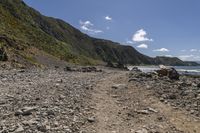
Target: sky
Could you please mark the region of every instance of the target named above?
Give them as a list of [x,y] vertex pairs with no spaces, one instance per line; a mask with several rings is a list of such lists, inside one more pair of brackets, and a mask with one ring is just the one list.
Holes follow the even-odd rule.
[[62,19],[63,20],[87,34],[93,37],[107,39],[126,45],[130,45],[132,46],[142,53],[152,57],[159,56],[179,57],[180,59],[190,61],[200,61],[200,7],[200,0],[24,0],[28,5],[39,11],[44,15]]

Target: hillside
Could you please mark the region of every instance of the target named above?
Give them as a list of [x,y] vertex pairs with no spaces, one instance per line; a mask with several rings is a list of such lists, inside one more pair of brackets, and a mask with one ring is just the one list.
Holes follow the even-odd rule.
[[176,57],[169,57],[159,56],[155,58],[154,57],[155,63],[156,64],[164,64],[168,66],[171,66],[169,65],[174,66],[195,66],[199,65],[199,64],[195,62],[183,61]]
[[[146,56],[140,53],[130,46],[126,46],[110,41],[93,38],[81,32],[67,23],[59,19],[48,17],[42,15],[37,11],[32,8],[27,6],[22,0],[1,0],[0,3],[0,60],[5,61],[9,61],[16,64],[35,65],[39,65],[43,64],[41,58],[57,60],[63,60],[70,63],[80,64],[84,65],[101,64],[108,61],[115,62],[121,62],[125,64],[129,64],[138,65],[145,64],[149,65],[158,64],[162,64],[171,65],[171,60],[175,60],[173,58],[156,59]],[[179,60],[178,62],[174,61],[178,65],[188,65],[188,63],[183,62]],[[170,61],[166,63],[166,62],[169,59]]]

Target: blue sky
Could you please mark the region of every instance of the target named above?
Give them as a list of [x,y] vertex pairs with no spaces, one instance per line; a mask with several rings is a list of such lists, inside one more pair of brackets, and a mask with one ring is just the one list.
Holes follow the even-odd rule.
[[191,60],[200,61],[200,7],[200,0],[24,0],[28,5],[40,11],[42,14],[62,19],[87,34],[94,37],[107,39],[121,43],[125,45],[131,45],[142,53],[153,57],[158,55],[175,56],[185,60]]

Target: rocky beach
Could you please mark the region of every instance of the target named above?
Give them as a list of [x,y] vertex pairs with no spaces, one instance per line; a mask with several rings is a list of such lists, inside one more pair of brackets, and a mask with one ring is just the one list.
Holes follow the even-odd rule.
[[2,68],[0,71],[0,83],[1,93],[0,106],[0,133],[39,133],[43,132],[52,133],[135,133],[198,133],[200,130],[200,108],[199,104],[200,94],[200,86],[199,77],[195,76],[180,76],[178,80],[173,80],[166,76],[161,76],[157,73],[144,73],[137,69],[130,71],[106,68],[103,67],[99,68],[94,67],[72,68],[66,68],[36,69],[13,69],[7,70]]

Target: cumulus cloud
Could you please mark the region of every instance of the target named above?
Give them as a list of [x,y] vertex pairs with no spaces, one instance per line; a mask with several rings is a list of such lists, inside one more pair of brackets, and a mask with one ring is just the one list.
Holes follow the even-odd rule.
[[148,48],[148,45],[146,44],[141,44],[137,46],[137,48],[146,49]]
[[181,55],[177,57],[184,61],[200,61],[200,56],[194,55],[190,54],[192,55]]
[[174,57],[171,55],[163,55],[166,57]]
[[110,27],[108,26],[107,25],[106,30],[110,30]]
[[106,15],[105,20],[112,21],[112,17],[108,16],[107,17]]
[[159,52],[168,52],[170,51],[166,48],[159,48],[161,49],[156,49],[152,51]]
[[188,60],[193,60],[191,59],[195,56],[193,55],[181,55],[177,57],[181,58],[180,59],[185,61]]
[[129,44],[134,44],[134,42],[129,40],[126,40],[126,43]]
[[186,50],[184,49],[182,50],[180,51],[182,52],[186,52]]
[[94,27],[94,24],[89,21],[83,21],[79,20],[81,21],[78,23],[80,23],[80,27],[82,30],[92,34],[102,33],[104,31],[96,29],[92,28]]
[[190,52],[197,52],[199,50],[195,49],[191,49]]
[[137,31],[133,36],[132,40],[135,42],[141,42],[152,41],[154,40],[146,37],[147,33],[145,30],[141,29]]

